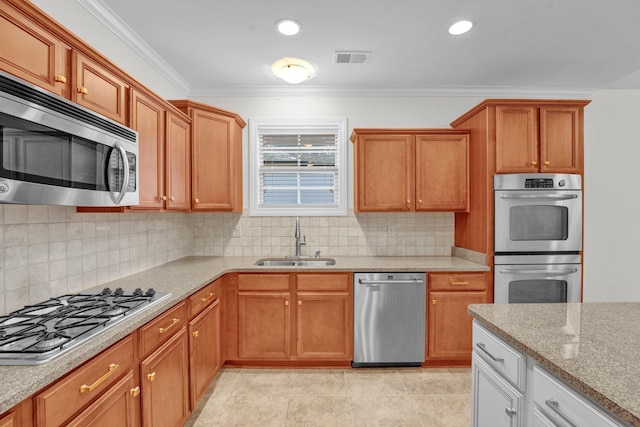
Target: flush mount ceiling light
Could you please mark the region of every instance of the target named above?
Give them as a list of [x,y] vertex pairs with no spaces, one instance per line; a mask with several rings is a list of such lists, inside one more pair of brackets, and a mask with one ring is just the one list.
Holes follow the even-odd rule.
[[272,67],[272,71],[275,76],[291,84],[297,84],[314,76],[315,72],[315,68],[308,62],[304,60],[296,58],[281,58],[273,63]]
[[302,28],[300,23],[292,19],[282,19],[277,21],[275,25],[276,30],[281,34],[287,36],[295,36],[300,32]]
[[470,21],[466,20],[463,20],[456,22],[449,27],[448,32],[452,35],[459,35],[463,34],[467,32],[473,27],[473,23]]

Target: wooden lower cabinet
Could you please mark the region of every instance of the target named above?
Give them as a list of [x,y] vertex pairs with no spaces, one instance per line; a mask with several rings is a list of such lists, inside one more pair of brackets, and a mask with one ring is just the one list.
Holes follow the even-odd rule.
[[470,304],[486,303],[488,301],[486,287],[485,273],[436,273],[428,275],[429,287],[427,299],[427,334],[426,365],[461,365],[470,366],[471,362],[472,342],[472,320],[467,310]]
[[193,410],[201,397],[221,367],[220,318],[220,301],[216,301],[207,308],[191,321],[188,328],[189,333],[190,361],[190,394],[191,410]]
[[189,405],[189,366],[187,329],[184,327],[169,339],[140,363],[142,407],[142,425],[146,427],[173,427],[182,426],[190,414]]
[[139,414],[138,410],[140,389],[135,384],[134,374],[131,370],[126,376],[108,390],[88,408],[70,422],[66,427],[85,427],[89,426],[94,427],[132,427],[140,425]]
[[238,275],[238,359],[265,360],[348,361],[352,359],[353,324],[352,299],[352,275],[348,273],[294,273],[290,274],[254,274]]
[[239,358],[244,359],[288,359],[290,355],[290,302],[291,298],[289,292],[274,292],[262,291],[260,292],[239,292],[238,298]]
[[7,411],[0,416],[0,427],[33,427],[33,403],[31,398],[25,400],[13,408]]

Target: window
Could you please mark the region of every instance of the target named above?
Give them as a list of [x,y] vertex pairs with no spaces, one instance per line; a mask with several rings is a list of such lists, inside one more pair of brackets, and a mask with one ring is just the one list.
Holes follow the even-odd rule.
[[346,126],[346,119],[251,119],[250,127],[250,216],[312,216],[347,215]]

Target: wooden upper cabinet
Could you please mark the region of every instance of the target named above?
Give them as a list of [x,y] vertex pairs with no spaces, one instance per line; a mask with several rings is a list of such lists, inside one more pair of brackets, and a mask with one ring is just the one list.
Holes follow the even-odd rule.
[[67,56],[69,47],[60,39],[32,20],[28,11],[34,7],[27,2],[18,9],[12,6],[11,2],[2,1],[0,5],[0,32],[2,39],[0,43],[0,69],[61,96],[67,96],[68,86]]
[[131,90],[131,127],[138,132],[139,154],[138,164],[139,168],[139,180],[138,184],[139,196],[139,204],[135,208],[159,209],[163,208],[164,182],[164,158],[165,136],[165,109],[155,100],[135,90]]
[[540,109],[540,156],[542,161],[540,172],[573,173],[582,172],[583,156],[583,112],[582,107],[546,107]]
[[194,101],[169,101],[183,112],[190,116],[192,120],[191,137],[191,210],[196,211],[217,211],[242,212],[242,136],[241,129],[247,125],[237,114],[195,102]]
[[544,106],[498,105],[496,109],[496,173],[529,173],[533,172],[574,173],[582,173],[583,155],[582,151],[583,141],[582,129],[583,125],[583,106],[568,105]]
[[105,66],[94,61],[77,51],[72,51],[72,61],[74,73],[71,94],[71,100],[79,104],[115,121],[128,125],[126,107],[128,86],[123,77],[109,70]]
[[166,125],[166,137],[165,182],[166,194],[165,209],[170,210],[189,211],[191,206],[190,201],[191,177],[190,166],[191,160],[190,156],[191,150],[190,127],[190,123],[187,119],[178,113],[167,112]]
[[354,129],[351,139],[354,143],[355,161],[355,212],[390,211],[468,211],[469,190],[468,155],[468,132],[445,129]]
[[355,173],[356,211],[362,212],[373,211],[406,211],[413,210],[414,204],[413,198],[415,182],[415,144],[413,136],[400,134],[386,134],[380,135],[369,134],[358,136],[355,142]]
[[437,135],[416,135],[416,211],[467,211],[469,204],[469,161],[468,157],[469,145],[468,135],[464,134],[449,135],[445,134]]

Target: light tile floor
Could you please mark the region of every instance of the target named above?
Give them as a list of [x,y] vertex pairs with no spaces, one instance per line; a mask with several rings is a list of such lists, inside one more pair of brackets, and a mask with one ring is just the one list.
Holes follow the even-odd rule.
[[187,422],[186,427],[223,426],[332,426],[411,426],[434,427],[468,427],[470,423],[470,401],[471,375],[469,369],[421,369],[417,368],[381,369],[290,369],[284,370],[262,369],[239,369],[225,368],[218,375]]

